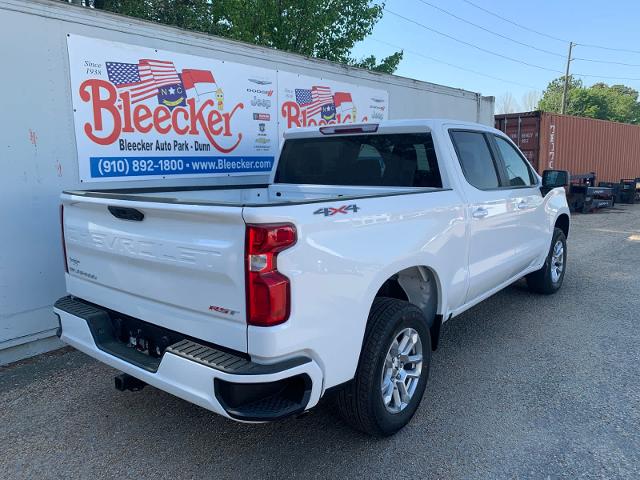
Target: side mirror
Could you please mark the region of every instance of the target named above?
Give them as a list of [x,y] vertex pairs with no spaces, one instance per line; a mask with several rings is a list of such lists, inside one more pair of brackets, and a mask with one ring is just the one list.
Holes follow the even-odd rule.
[[544,170],[542,177],[542,192],[544,196],[551,190],[555,188],[562,187],[567,187],[569,184],[569,172],[564,170]]

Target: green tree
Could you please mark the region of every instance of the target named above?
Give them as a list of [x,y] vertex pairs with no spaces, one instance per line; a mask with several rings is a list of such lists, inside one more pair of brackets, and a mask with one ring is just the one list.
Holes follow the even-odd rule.
[[379,61],[372,55],[362,59],[355,59],[350,55],[354,45],[368,36],[382,16],[384,4],[378,4],[370,0],[98,0],[95,7],[117,13],[260,45],[382,72],[393,73],[402,59],[403,53],[397,52]]
[[[560,77],[550,82],[544,91],[538,105],[538,109],[549,112],[560,113],[561,109],[563,89],[564,85],[564,77]],[[578,90],[583,89],[583,84],[581,80],[570,76],[569,95],[573,95]]]
[[[610,86],[604,83],[597,83],[589,87],[585,87],[580,80],[571,77],[568,98],[567,114],[626,123],[640,123],[640,104],[638,100],[638,91],[625,85],[614,85]],[[550,82],[541,99],[538,106],[540,110],[557,113],[561,111],[562,90],[564,83],[564,76]]]

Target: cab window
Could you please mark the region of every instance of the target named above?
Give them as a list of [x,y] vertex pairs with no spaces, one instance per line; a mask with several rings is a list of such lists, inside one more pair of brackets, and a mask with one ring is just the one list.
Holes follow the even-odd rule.
[[512,144],[500,136],[495,136],[496,145],[502,158],[505,170],[507,184],[502,186],[513,187],[517,187],[530,186],[536,183],[534,175],[524,159]]
[[486,137],[483,132],[465,131],[453,131],[449,132],[455,148],[465,177],[468,182],[475,187],[483,190],[499,188],[500,186],[497,169]]

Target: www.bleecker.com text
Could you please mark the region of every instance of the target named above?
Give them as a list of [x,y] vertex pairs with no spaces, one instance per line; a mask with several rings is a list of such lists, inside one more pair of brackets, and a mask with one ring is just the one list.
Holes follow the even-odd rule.
[[[154,131],[160,134],[174,133],[179,136],[186,135],[200,136],[202,132],[215,149],[223,153],[230,153],[237,147],[242,139],[242,133],[233,134],[231,120],[236,112],[244,108],[244,103],[237,103],[229,112],[221,112],[216,109],[213,100],[207,99],[198,106],[193,98],[187,99],[187,107],[176,107],[172,110],[162,105],[152,108],[144,104],[132,105],[129,92],[118,93],[115,87],[110,82],[100,79],[87,79],[79,87],[80,98],[84,102],[91,102],[93,115],[92,122],[84,123],[84,132],[90,140],[100,145],[110,145],[117,141],[122,133],[148,133]],[[234,137],[232,146],[224,146],[219,141],[219,137]],[[105,132],[105,125],[111,126]],[[121,101],[121,109],[117,103]],[[105,117],[111,120],[105,122]]]

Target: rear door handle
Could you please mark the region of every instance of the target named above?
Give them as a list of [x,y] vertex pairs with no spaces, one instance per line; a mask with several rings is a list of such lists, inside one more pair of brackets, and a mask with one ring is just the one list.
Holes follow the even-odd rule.
[[489,213],[487,209],[483,207],[480,207],[475,210],[472,215],[475,218],[483,218],[487,217]]
[[523,200],[517,203],[517,208],[521,210],[528,208],[528,205],[526,201]]

